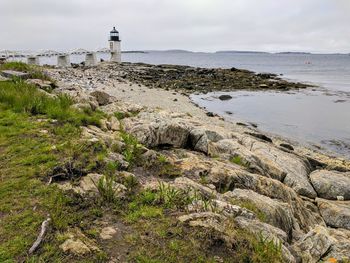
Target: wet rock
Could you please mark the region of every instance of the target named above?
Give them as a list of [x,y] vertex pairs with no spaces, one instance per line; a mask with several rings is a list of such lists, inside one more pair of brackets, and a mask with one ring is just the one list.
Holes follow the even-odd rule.
[[281,143],[280,146],[288,150],[293,151],[294,151],[294,147],[289,144],[283,143]]
[[328,231],[326,227],[321,226],[317,226],[314,228],[304,236],[295,244],[293,245],[293,249],[300,258],[302,263],[303,262],[316,263],[326,254],[332,245],[334,241],[332,237],[330,236]]
[[219,99],[223,101],[230,100],[232,99],[232,96],[225,94],[224,95],[220,95],[219,98]]
[[350,201],[331,201],[319,198],[316,199],[317,205],[322,216],[327,225],[328,226],[338,228],[344,228],[350,230]]
[[257,76],[262,78],[263,79],[268,79],[273,78],[277,76],[276,74],[268,73],[258,73]]
[[261,84],[260,83],[259,88],[263,89],[267,89],[270,87],[266,84]]
[[205,114],[209,117],[215,117],[215,114],[212,112],[208,112]]
[[248,125],[244,123],[239,122],[235,123],[240,126],[242,126],[247,127]]
[[246,133],[254,137],[262,140],[268,142],[272,143],[272,139],[263,134],[257,133]]
[[350,200],[350,173],[343,173],[335,171],[319,170],[310,174],[310,179],[319,197],[326,199],[335,200],[340,196],[342,196],[344,200]]

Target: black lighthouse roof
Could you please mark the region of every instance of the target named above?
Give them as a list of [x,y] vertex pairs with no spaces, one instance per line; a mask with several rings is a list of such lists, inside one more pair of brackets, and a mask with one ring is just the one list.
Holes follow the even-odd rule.
[[110,36],[109,40],[112,41],[120,41],[119,34],[119,33],[114,26],[112,31],[110,31]]
[[119,33],[114,26],[112,31],[109,32],[112,33]]

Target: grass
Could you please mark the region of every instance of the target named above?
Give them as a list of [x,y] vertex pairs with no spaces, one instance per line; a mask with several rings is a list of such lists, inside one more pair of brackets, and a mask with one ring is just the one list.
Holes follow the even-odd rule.
[[46,74],[42,71],[41,67],[33,65],[29,65],[22,62],[8,62],[1,65],[0,66],[0,70],[13,70],[18,71],[25,72],[29,74],[29,78],[34,79],[38,79],[45,80],[53,82],[53,80]]
[[66,95],[60,95],[55,98],[50,97],[42,93],[34,86],[21,81],[12,81],[8,82],[0,82],[0,102],[7,108],[19,113],[23,112],[33,115],[44,115],[49,118],[54,119],[62,123],[70,123],[76,126],[87,125],[93,125],[100,126],[100,119],[105,115],[100,112],[96,112],[86,109],[84,111],[80,111],[71,107],[75,103],[72,99]]
[[135,112],[115,112],[114,115],[118,120],[122,120],[126,118],[129,118],[137,116],[140,113],[137,111]]
[[230,160],[230,162],[246,168],[250,167],[249,166],[249,163],[240,156],[236,155],[237,156],[233,156]]
[[[39,251],[40,259],[45,261],[51,258],[59,258],[64,259],[54,235],[55,231],[63,231],[70,226],[79,224],[89,213],[89,204],[85,204],[75,196],[62,192],[54,186],[46,186],[46,175],[66,157],[67,149],[53,149],[51,145],[58,145],[67,143],[67,137],[59,136],[54,136],[53,130],[55,129],[50,122],[42,122],[25,113],[18,113],[5,108],[0,103],[0,205],[0,262],[14,262],[26,260],[30,260],[26,252],[35,240],[43,220],[50,214],[52,221],[50,228],[50,233],[45,240],[45,244]],[[50,130],[49,134],[39,133],[43,129]],[[84,206],[86,210],[81,209]]]
[[125,159],[131,166],[135,164],[138,160],[141,154],[141,146],[138,142],[136,138],[129,134],[124,131],[121,131],[120,135],[122,139],[125,144],[125,148],[123,152],[123,157],[124,155]]
[[[64,261],[66,257],[58,247],[60,243],[57,239],[55,233],[63,231],[72,226],[81,226],[85,220],[90,221],[97,217],[99,207],[95,207],[94,202],[87,202],[74,194],[64,193],[55,186],[46,184],[49,175],[59,168],[69,175],[80,176],[84,173],[98,169],[98,156],[104,152],[103,148],[95,143],[88,145],[80,142],[80,124],[97,124],[99,117],[99,113],[85,112],[79,112],[72,108],[72,100],[65,96],[51,98],[37,91],[35,87],[22,82],[12,81],[0,83],[0,222],[0,262],[33,262]],[[37,256],[30,257],[27,252],[39,233],[41,223],[46,219],[48,214],[52,219],[49,232],[42,247],[37,251]],[[58,122],[51,122],[54,118]]]

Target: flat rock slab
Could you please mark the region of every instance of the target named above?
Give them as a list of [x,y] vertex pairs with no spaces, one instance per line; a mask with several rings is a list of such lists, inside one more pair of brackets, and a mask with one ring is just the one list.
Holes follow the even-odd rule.
[[317,205],[322,216],[327,225],[331,227],[338,228],[342,228],[350,230],[350,201],[331,201],[319,198],[317,198],[316,201]]
[[340,196],[344,198],[344,200],[350,200],[350,173],[343,173],[335,171],[319,170],[310,174],[310,179],[319,197],[326,199],[335,200]]
[[25,79],[29,78],[29,74],[27,73],[22,72],[18,71],[10,70],[4,70],[0,72],[4,77],[11,78],[18,78]]

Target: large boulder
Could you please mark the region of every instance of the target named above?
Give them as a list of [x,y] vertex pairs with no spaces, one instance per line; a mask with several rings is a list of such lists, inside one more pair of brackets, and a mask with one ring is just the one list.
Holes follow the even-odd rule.
[[184,148],[186,145],[188,141],[189,131],[187,126],[180,122],[176,121],[164,121],[160,123],[159,124],[158,129],[157,144],[160,145],[170,145],[175,147]]
[[175,120],[170,119],[168,120],[161,120],[158,122],[144,122],[134,123],[134,125],[127,126],[128,132],[129,132],[138,139],[138,141],[148,147],[166,146],[165,145],[182,148],[186,146],[188,142],[189,134],[189,128],[183,122]]
[[293,225],[294,218],[292,210],[289,204],[259,194],[251,190],[241,189],[234,189],[233,191],[225,192],[224,197],[234,203],[237,202],[238,204],[243,203],[247,203],[253,205],[263,216],[264,221],[285,231],[288,235],[290,237],[292,233]]
[[[240,143],[249,149],[255,156],[259,161],[261,166],[264,167],[264,171],[277,179],[282,181],[287,185],[293,189],[299,194],[311,198],[318,197],[310,182],[308,176],[310,169],[308,163],[292,153],[288,153],[279,149],[271,144],[260,141],[253,138],[249,136],[244,136],[240,139]],[[285,177],[281,180],[281,175],[285,173]]]
[[337,197],[342,197],[346,200],[350,200],[350,173],[343,173],[335,171],[319,170],[310,174],[310,179],[319,197],[321,198],[333,200],[337,200]]
[[302,262],[315,263],[319,261],[328,251],[332,245],[334,241],[325,227],[321,226],[317,226],[314,228],[304,236],[296,243],[293,245],[293,249],[300,258]]
[[328,226],[338,228],[344,228],[350,230],[350,201],[332,201],[319,198],[317,198],[316,201],[320,212],[324,220]]
[[97,101],[100,106],[104,106],[111,103],[112,102],[112,98],[108,93],[101,91],[95,91],[89,94],[94,97],[95,97]]

